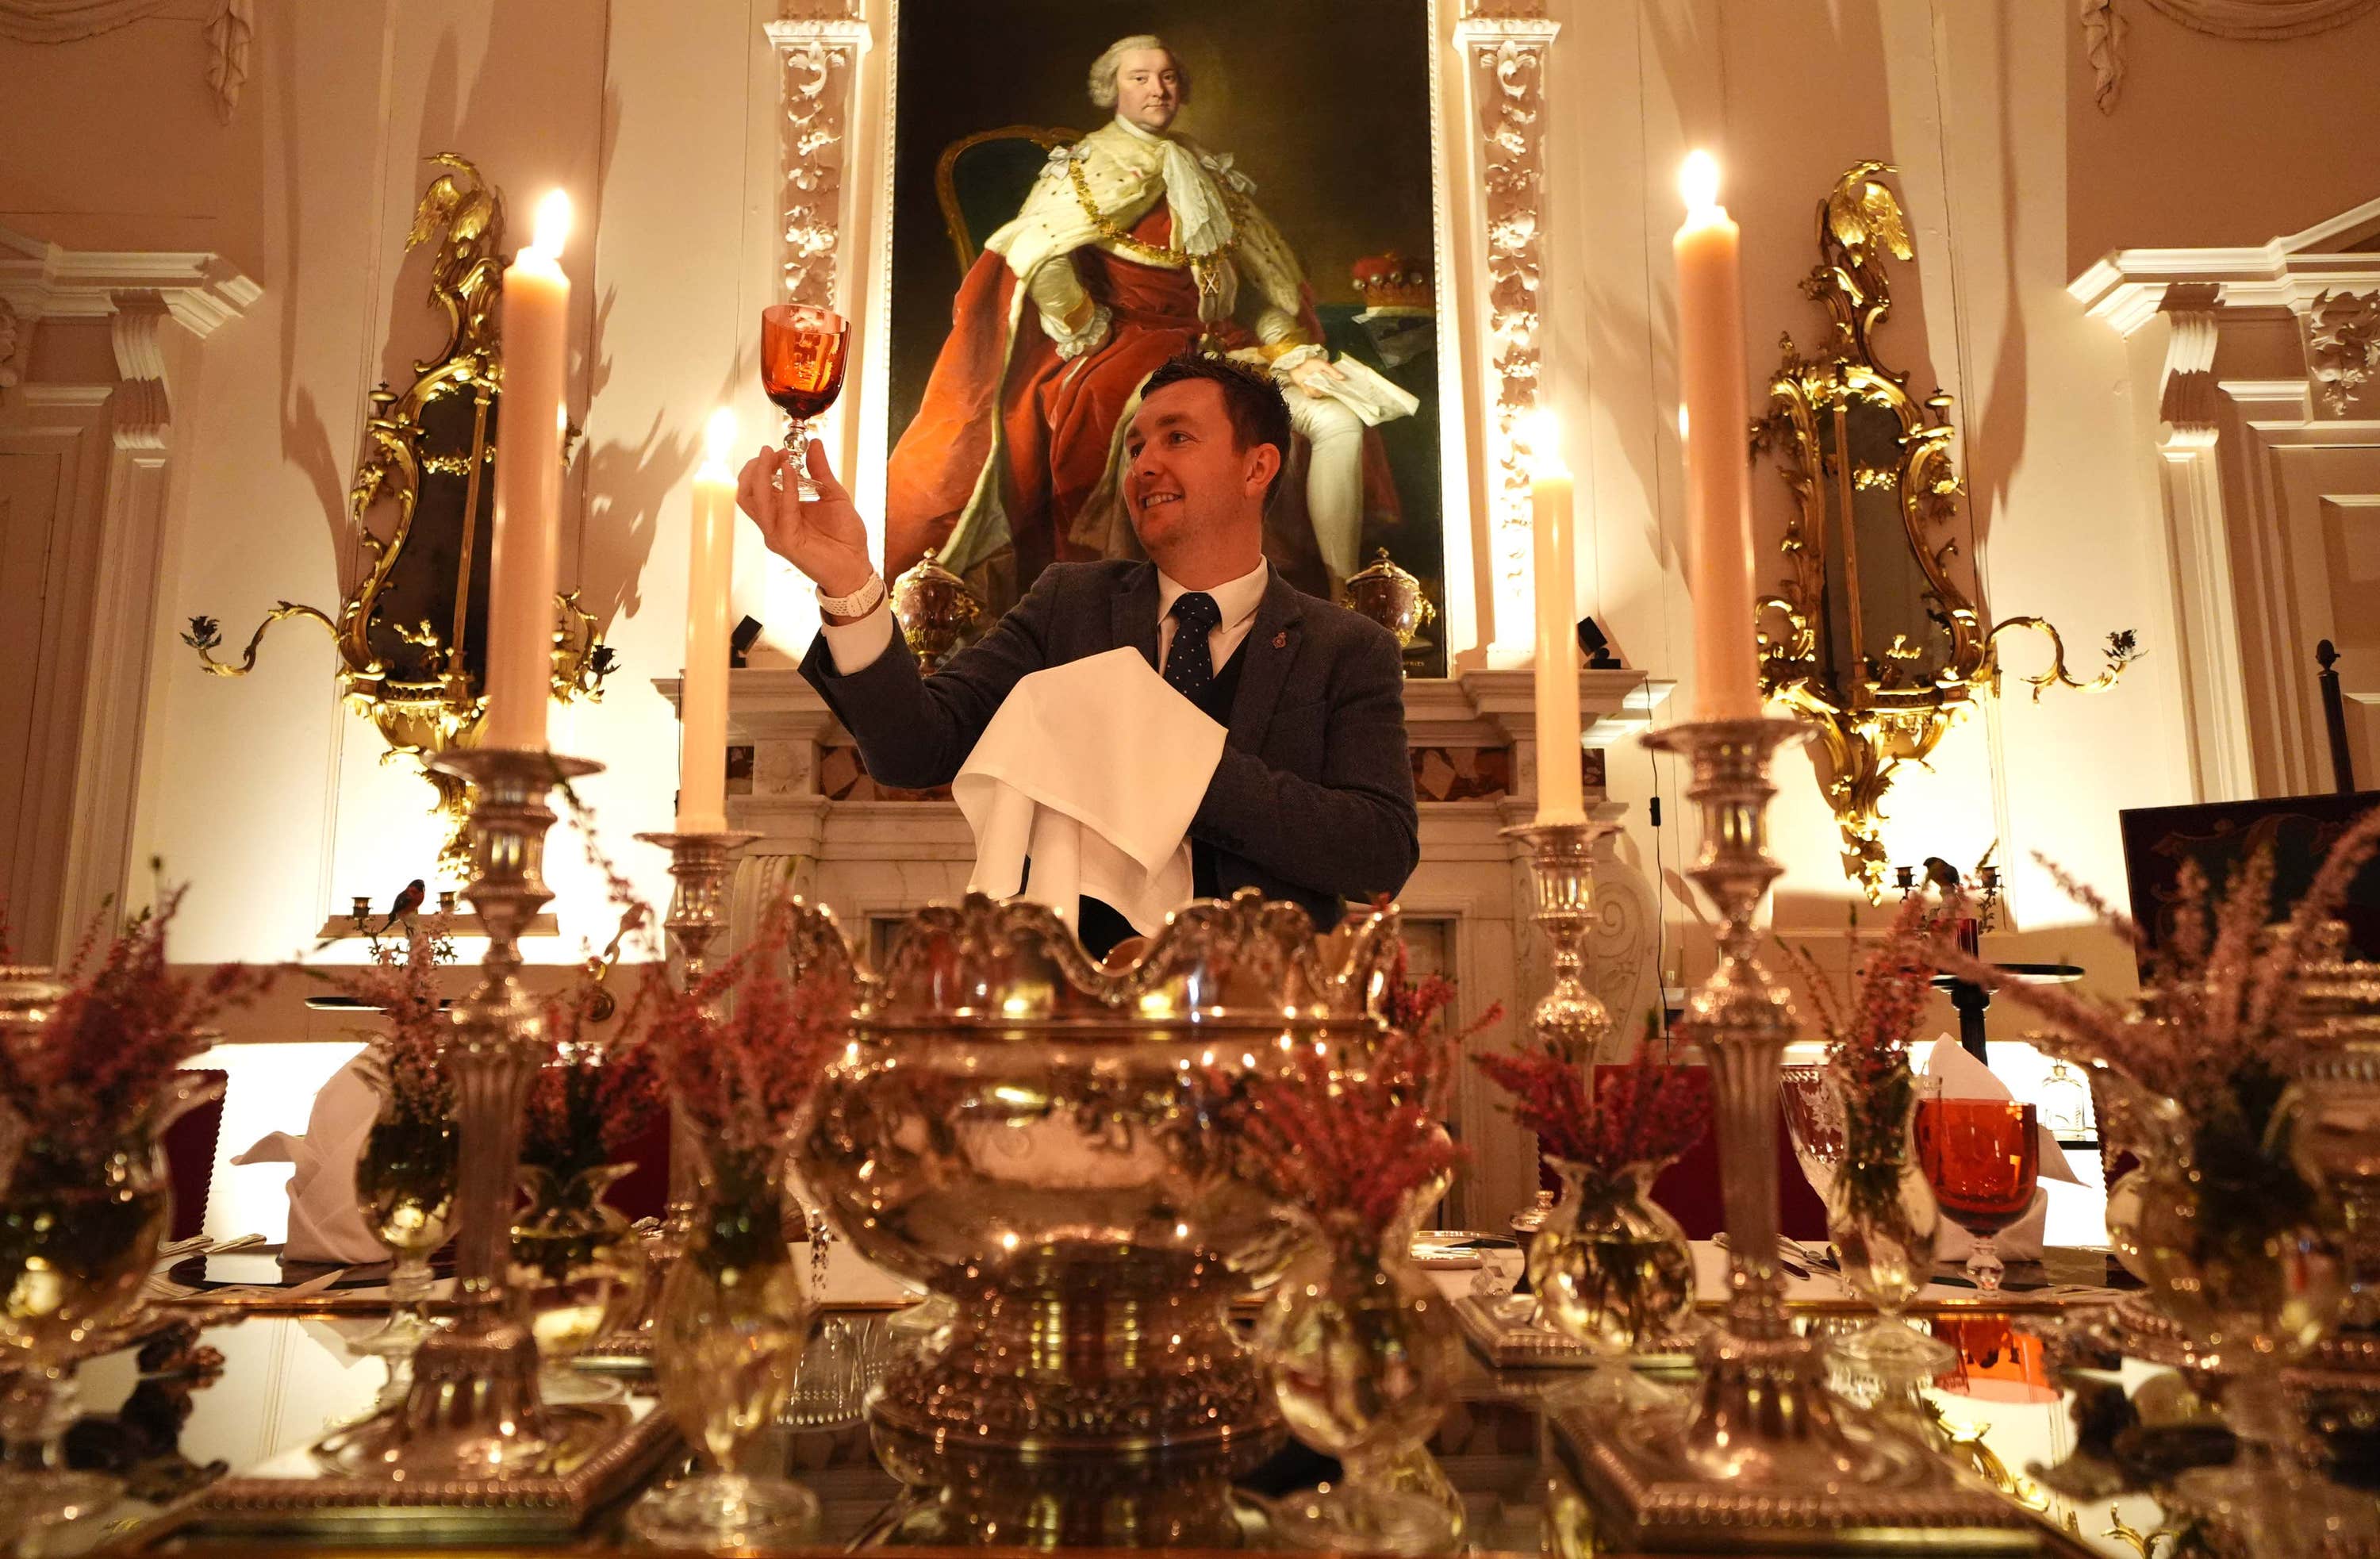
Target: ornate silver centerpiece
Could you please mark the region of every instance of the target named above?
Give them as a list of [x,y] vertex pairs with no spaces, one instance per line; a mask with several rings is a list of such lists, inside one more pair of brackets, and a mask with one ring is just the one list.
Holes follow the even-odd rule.
[[[953,1300],[956,1314],[945,1348],[895,1365],[871,1411],[880,1431],[1028,1456],[1069,1451],[1149,1454],[1226,1447],[1278,1423],[1269,1395],[1226,1322],[1229,1303],[1278,1275],[1290,1233],[1261,1192],[1239,1177],[1213,1110],[1242,1077],[1269,1067],[1297,1044],[1359,1042],[1378,1030],[1367,1009],[1396,937],[1394,912],[1378,912],[1341,943],[1329,968],[1302,909],[1246,893],[1178,911],[1136,965],[1116,972],[1095,966],[1057,915],[1041,906],[975,896],[917,911],[899,932],[882,974],[861,977],[852,1046],[815,1089],[795,1147],[801,1176],[832,1222],[865,1257]],[[797,926],[795,962],[849,957],[830,920],[815,910]]]

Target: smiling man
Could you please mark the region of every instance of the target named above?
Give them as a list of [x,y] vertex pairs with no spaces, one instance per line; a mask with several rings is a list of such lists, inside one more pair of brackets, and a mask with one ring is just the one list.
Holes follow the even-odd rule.
[[[1015,683],[1034,672],[1123,647],[1137,648],[1167,686],[1228,731],[1224,748],[1189,830],[1194,886],[1201,895],[1223,895],[1247,885],[1303,905],[1320,932],[1337,923],[1345,902],[1398,891],[1418,859],[1417,821],[1404,726],[1399,647],[1376,623],[1294,591],[1263,560],[1262,516],[1289,449],[1290,418],[1279,392],[1260,373],[1223,359],[1184,354],[1157,367],[1123,434],[1125,504],[1147,561],[1054,564],[982,639],[926,676],[894,627],[861,518],[813,444],[808,467],[822,497],[801,504],[783,452],[767,448],[743,469],[738,501],[771,547],[817,584],[826,624],[801,669],[856,739],[871,775],[887,785],[920,789],[949,784]],[[1129,931],[1113,910],[1086,899],[1081,920],[1085,944],[1100,953]]]

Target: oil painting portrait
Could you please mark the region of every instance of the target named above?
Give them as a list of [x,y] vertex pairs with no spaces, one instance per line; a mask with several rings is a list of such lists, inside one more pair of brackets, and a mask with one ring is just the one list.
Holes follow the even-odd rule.
[[[911,4],[901,8],[896,113],[886,538],[888,573],[908,568],[929,550],[1002,611],[1052,561],[1140,555],[1119,496],[1123,432],[1150,371],[1184,349],[1225,354],[1269,371],[1291,408],[1296,444],[1266,519],[1266,555],[1295,587],[1330,600],[1384,548],[1434,602],[1443,591],[1427,1],[1226,0],[1123,6],[1081,0],[982,0],[963,7]],[[1443,676],[1444,650],[1427,633],[1411,647],[1409,670]]]

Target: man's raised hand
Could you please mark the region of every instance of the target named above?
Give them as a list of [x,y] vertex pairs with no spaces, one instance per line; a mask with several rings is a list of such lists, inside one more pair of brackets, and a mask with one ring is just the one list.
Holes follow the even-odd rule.
[[737,505],[759,526],[767,548],[790,563],[829,597],[849,595],[858,591],[875,570],[865,525],[847,491],[833,475],[821,445],[813,440],[808,446],[808,473],[820,496],[806,502],[798,497],[798,479],[785,452],[769,445],[743,467],[738,481]]

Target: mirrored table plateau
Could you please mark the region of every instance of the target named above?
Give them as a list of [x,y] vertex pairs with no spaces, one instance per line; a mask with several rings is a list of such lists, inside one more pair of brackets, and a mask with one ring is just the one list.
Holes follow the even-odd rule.
[[[476,1510],[404,1508],[399,1491],[380,1508],[315,1506],[290,1488],[321,1471],[312,1447],[372,1407],[389,1384],[388,1364],[351,1347],[380,1318],[374,1291],[323,1289],[289,1300],[250,1288],[227,1300],[200,1297],[151,1311],[140,1334],[81,1367],[83,1417],[65,1440],[69,1460],[127,1480],[117,1506],[30,1541],[27,1552],[318,1553],[396,1542],[408,1552],[628,1548],[625,1498],[583,1510],[554,1491]],[[2128,1355],[2108,1290],[2043,1278],[2031,1293],[1927,1297],[1912,1319],[1958,1350],[1958,1363],[1922,1387],[1922,1437],[1971,1485],[2009,1502],[2038,1553],[2167,1559],[2187,1519],[2157,1492],[2178,1472],[2228,1458],[2233,1445],[2210,1381],[2172,1361]],[[812,1489],[822,1504],[817,1552],[868,1547],[1232,1549],[1292,1546],[1278,1513],[1337,1468],[1282,1439],[1221,1465],[1179,1459],[1027,1469],[942,1447],[900,1443],[870,1429],[864,1405],[895,1347],[908,1345],[897,1303],[879,1300],[822,1310],[793,1405],[766,1445],[766,1459]],[[1633,1370],[1583,1371],[1574,1361],[1495,1367],[1476,1328],[1457,1392],[1416,1474],[1462,1524],[1447,1551],[1577,1555],[1605,1553],[1579,1482],[1579,1425],[1648,1394],[1676,1392],[1691,1362],[1675,1347],[1646,1356]],[[613,1410],[641,1427],[614,1443],[643,1458],[638,1488],[679,1475],[689,1464],[656,1410],[646,1361],[623,1349],[586,1364],[620,1388]],[[2380,1395],[2332,1392],[2310,1403],[2351,1479],[2380,1482]],[[1794,1314],[1814,1334],[1852,1329],[1864,1318],[1813,1279]],[[1749,1530],[1729,1552],[1852,1552],[1855,1547]],[[2052,1252],[2052,1271],[2102,1272],[2093,1253]],[[1481,1297],[1479,1313],[1524,1319],[1523,1306]],[[1471,1273],[1433,1273],[1444,1292],[1464,1297]],[[1877,1382],[1838,1373],[1836,1388],[1857,1400]]]

